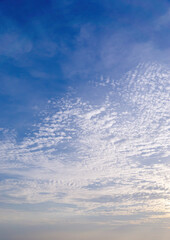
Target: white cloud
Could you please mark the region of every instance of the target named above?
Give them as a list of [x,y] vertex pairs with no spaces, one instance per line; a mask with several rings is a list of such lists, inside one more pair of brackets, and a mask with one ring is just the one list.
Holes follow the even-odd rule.
[[93,215],[122,215],[137,214],[145,212],[141,221],[146,221],[146,213],[151,212],[151,216],[159,212],[165,213],[169,211],[167,203],[169,195],[169,180],[170,172],[168,160],[169,138],[168,126],[169,122],[169,94],[168,87],[170,76],[170,70],[156,64],[140,64],[135,70],[127,73],[118,83],[106,80],[104,88],[105,100],[99,104],[93,104],[82,99],[71,97],[55,103],[58,110],[52,110],[46,113],[46,117],[38,125],[38,130],[30,137],[25,138],[21,143],[17,143],[14,138],[3,139],[0,146],[1,174],[5,174],[1,182],[1,201],[12,203],[33,203],[50,202],[65,204],[76,204],[72,210],[63,209],[64,214]]

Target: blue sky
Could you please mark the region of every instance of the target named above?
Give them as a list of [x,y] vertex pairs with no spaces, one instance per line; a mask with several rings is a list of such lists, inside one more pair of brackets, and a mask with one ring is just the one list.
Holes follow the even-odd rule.
[[0,222],[1,237],[5,240],[24,240],[69,239],[103,239],[106,235],[108,239],[126,239],[139,240],[144,238],[169,240],[169,228],[170,207],[169,200],[169,112],[170,46],[169,42],[170,32],[170,1],[110,0],[81,0],[46,1],[8,0],[0,2],[0,142],[0,209],[1,213]]

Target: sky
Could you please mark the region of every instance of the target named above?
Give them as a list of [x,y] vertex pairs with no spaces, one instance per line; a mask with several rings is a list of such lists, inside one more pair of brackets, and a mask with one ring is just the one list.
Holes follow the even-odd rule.
[[0,7],[0,240],[104,240],[144,240],[170,240],[170,136],[169,132],[170,108],[170,6],[169,0],[83,0],[0,0]]

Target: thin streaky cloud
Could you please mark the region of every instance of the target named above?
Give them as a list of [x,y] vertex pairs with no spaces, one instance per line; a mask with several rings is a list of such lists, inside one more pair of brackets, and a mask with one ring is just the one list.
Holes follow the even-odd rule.
[[[41,122],[37,124],[37,130],[29,137],[25,137],[22,142],[17,143],[15,136],[1,140],[1,194],[1,202],[13,204],[36,204],[50,201],[63,207],[63,212],[66,216],[73,214],[86,216],[90,214],[98,216],[102,215],[127,216],[118,220],[124,223],[129,221],[129,216],[135,214],[140,223],[155,219],[158,211],[163,215],[157,221],[168,214],[169,188],[169,132],[169,88],[170,70],[156,63],[139,64],[134,70],[129,72],[118,82],[100,79],[104,84],[97,84],[95,88],[103,88],[105,102],[93,104],[77,96],[76,98],[70,95],[59,103],[54,100],[49,101],[49,108]],[[59,209],[56,204],[56,216]],[[73,204],[69,209],[66,204]],[[55,110],[55,103],[58,110]]]

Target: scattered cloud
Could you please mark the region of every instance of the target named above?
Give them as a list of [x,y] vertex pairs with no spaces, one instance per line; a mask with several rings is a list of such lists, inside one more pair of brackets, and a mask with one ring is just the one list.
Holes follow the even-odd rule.
[[170,69],[155,63],[140,64],[133,70],[126,74],[118,81],[106,78],[101,78],[101,84],[97,82],[94,91],[102,88],[103,100],[95,104],[90,101],[90,96],[85,99],[74,93],[59,100],[50,99],[41,121],[36,125],[36,129],[31,135],[24,138],[21,142],[17,142],[15,135],[10,136],[5,129],[1,129],[4,135],[1,139],[0,150],[1,172],[0,179],[1,203],[18,204],[37,204],[51,202],[55,205],[53,214],[58,212],[62,205],[64,215],[87,216],[91,214],[95,216],[105,215],[120,216],[119,221],[127,222],[132,214],[134,219],[138,219],[142,222],[148,221],[159,212],[166,215],[169,211],[169,181],[170,171],[168,159],[169,155],[169,89]]

